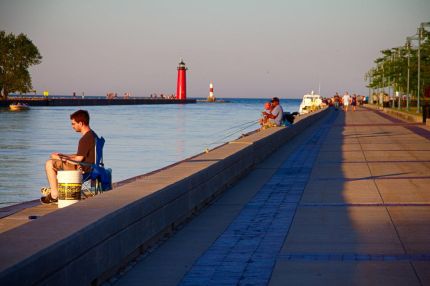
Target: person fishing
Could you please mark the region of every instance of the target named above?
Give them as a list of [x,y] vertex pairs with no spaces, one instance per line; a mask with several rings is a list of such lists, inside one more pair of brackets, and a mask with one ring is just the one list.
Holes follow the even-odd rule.
[[280,104],[279,98],[277,97],[273,97],[272,101],[271,99],[271,104],[272,108],[271,108],[270,112],[263,112],[263,116],[266,116],[268,119],[268,123],[272,126],[281,126],[282,124],[283,114],[283,110]]
[[40,189],[43,195],[40,200],[44,204],[52,204],[58,202],[58,189],[57,172],[63,170],[76,170],[82,168],[85,173],[87,167],[80,167],[79,162],[83,162],[91,164],[94,164],[95,156],[96,133],[91,129],[89,124],[90,118],[88,111],[84,110],[79,110],[70,115],[71,124],[73,129],[82,135],[81,139],[79,141],[77,152],[76,154],[63,154],[55,152],[50,155],[50,159],[47,160],[45,166],[45,170],[50,187]]

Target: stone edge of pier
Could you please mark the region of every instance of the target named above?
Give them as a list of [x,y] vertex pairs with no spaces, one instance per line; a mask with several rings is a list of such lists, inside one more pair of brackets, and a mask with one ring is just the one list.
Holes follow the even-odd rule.
[[256,165],[313,123],[323,117],[329,111],[325,110],[298,117],[295,124],[287,128],[272,128],[251,134],[210,151],[184,161],[154,174],[133,180],[129,183],[118,186],[115,190],[50,213],[38,219],[0,234],[0,285],[23,285],[56,284],[71,285],[100,284],[129,260],[138,255],[210,202],[221,193],[251,171]]

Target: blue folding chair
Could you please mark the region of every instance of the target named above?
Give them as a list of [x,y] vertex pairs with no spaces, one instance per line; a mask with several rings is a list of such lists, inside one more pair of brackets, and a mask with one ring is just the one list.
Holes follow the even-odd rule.
[[95,136],[95,163],[93,164],[82,162],[78,163],[83,166],[89,166],[91,169],[83,174],[82,194],[86,197],[90,197],[112,189],[112,169],[104,167],[103,158],[103,149],[105,142],[105,138]]

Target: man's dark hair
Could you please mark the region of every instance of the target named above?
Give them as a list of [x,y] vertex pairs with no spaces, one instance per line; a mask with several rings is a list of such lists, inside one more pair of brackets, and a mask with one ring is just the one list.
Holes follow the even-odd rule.
[[70,115],[70,119],[72,120],[73,118],[77,123],[81,122],[86,125],[88,126],[89,125],[90,117],[88,111],[84,110],[78,110]]
[[273,97],[271,102],[279,102],[279,98],[277,97]]

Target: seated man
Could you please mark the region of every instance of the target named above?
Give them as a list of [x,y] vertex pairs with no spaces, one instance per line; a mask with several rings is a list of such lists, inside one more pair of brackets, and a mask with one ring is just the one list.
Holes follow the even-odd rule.
[[268,117],[266,118],[269,118],[268,123],[272,126],[281,126],[283,122],[282,123],[283,115],[283,110],[279,102],[279,98],[275,97],[274,97],[271,102],[272,104],[272,108],[270,112],[270,113],[265,112],[264,115]]
[[75,170],[82,169],[84,173],[89,170],[89,167],[80,167],[79,162],[85,162],[90,164],[94,164],[95,156],[95,142],[96,144],[95,136],[97,136],[94,131],[90,129],[89,122],[90,119],[89,114],[86,110],[79,110],[70,115],[72,128],[77,132],[81,133],[82,137],[79,141],[78,149],[76,154],[63,154],[54,152],[46,162],[45,168],[50,188],[42,188],[42,193],[46,194],[40,199],[42,203],[47,204],[56,203],[58,200],[58,191],[57,187],[58,183],[57,178],[57,172],[60,170]]

